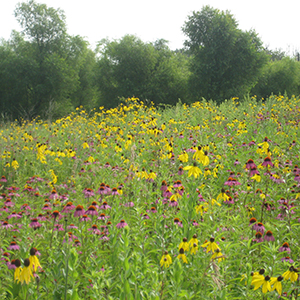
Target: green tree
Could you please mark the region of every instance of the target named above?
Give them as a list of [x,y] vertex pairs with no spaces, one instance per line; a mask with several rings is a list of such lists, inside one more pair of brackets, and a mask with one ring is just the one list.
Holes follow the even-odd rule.
[[42,117],[57,117],[67,114],[77,105],[88,104],[90,107],[95,100],[95,88],[91,86],[95,61],[95,57],[85,41],[80,36],[69,36],[66,31],[65,15],[62,10],[48,7],[44,4],[39,4],[32,0],[26,3],[19,3],[15,11],[15,15],[23,29],[21,33],[13,31],[11,39],[7,42],[2,42],[0,54],[1,62],[0,80],[1,100],[3,111],[9,113],[14,119],[20,116],[30,119],[38,115]]
[[99,56],[97,64],[97,84],[100,94],[100,104],[109,107],[116,106],[119,102],[119,98],[136,96],[143,100],[150,100],[157,104],[160,103],[176,103],[179,98],[184,98],[187,90],[187,64],[182,55],[173,53],[168,47],[166,40],[159,40],[154,43],[145,43],[135,36],[131,35],[126,35],[122,39],[113,41],[103,40],[99,43],[97,52]]
[[262,75],[259,78],[257,85],[252,89],[251,94],[255,94],[258,98],[262,98],[266,99],[272,94],[287,94],[287,96],[298,95],[300,94],[300,62],[296,61],[290,57],[286,57],[280,60],[271,61],[264,67]]
[[191,74],[189,82],[191,94],[194,100],[203,98],[215,100],[219,102],[228,98],[236,96],[242,96],[251,90],[255,83],[266,60],[266,55],[263,50],[261,42],[254,31],[243,32],[237,28],[237,22],[234,18],[228,11],[224,12],[206,5],[200,12],[194,12],[185,23],[182,29],[188,38],[185,42],[185,44],[192,56],[190,68]]

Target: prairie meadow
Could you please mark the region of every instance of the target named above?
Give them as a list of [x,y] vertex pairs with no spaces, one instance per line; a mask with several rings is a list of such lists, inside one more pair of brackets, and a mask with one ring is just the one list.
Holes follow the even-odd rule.
[[0,299],[240,299],[299,299],[300,180],[299,141],[300,101],[298,97],[272,96],[266,100],[251,98],[243,100],[232,98],[219,105],[205,100],[188,105],[179,103],[173,107],[156,107],[137,98],[126,99],[117,108],[109,109],[99,108],[89,112],[80,107],[73,113],[54,122],[38,120],[0,124],[0,219],[0,274],[1,280]]

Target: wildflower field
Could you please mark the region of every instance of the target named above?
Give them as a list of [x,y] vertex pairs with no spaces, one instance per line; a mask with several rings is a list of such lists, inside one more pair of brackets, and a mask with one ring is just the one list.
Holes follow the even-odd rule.
[[0,245],[0,299],[254,299],[300,299],[298,271],[300,264],[300,213],[299,209],[300,189],[299,134],[300,110],[300,99],[296,97],[272,96],[266,102],[251,98],[241,102],[237,99],[231,99],[217,106],[212,102],[197,102],[191,105],[178,104],[174,107],[162,109],[143,103],[136,98],[128,99],[117,108],[108,110],[101,108],[88,113],[81,109],[64,118],[51,122],[36,120],[22,123],[2,124],[0,130],[0,202],[1,226]]

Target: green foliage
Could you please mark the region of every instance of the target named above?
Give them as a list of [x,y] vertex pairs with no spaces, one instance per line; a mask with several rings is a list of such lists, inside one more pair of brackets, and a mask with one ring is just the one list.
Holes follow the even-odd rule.
[[119,98],[138,95],[141,100],[149,100],[155,103],[165,103],[174,104],[180,98],[186,98],[187,86],[187,66],[185,57],[180,54],[173,53],[167,46],[167,42],[163,40],[159,40],[154,43],[145,43],[135,36],[131,35],[126,35],[120,40],[108,41],[110,40],[103,40],[99,43],[97,52],[100,56],[97,65],[97,84],[100,94],[100,104],[104,105],[107,107],[112,107],[119,103]]
[[281,93],[282,94],[286,93],[289,96],[295,95],[299,95],[300,91],[300,62],[288,57],[286,57],[281,60],[277,60],[269,62],[264,68],[262,74],[259,78],[257,85],[253,88],[251,93],[256,95],[260,98],[265,98],[265,99],[274,93],[277,94]]
[[7,42],[3,41],[0,47],[1,68],[0,73],[0,91],[2,111],[7,113],[14,119],[21,117],[31,119],[39,115],[44,118],[60,117],[71,111],[75,106],[85,104],[90,108],[94,106],[96,91],[92,84],[93,71],[95,62],[94,54],[88,47],[87,43],[79,36],[74,37],[67,35],[66,30],[65,15],[61,9],[48,8],[45,4],[39,4],[32,0],[26,3],[20,3],[15,10],[15,16],[23,29],[22,33],[13,32],[11,39]]
[[200,12],[195,12],[190,16],[183,27],[183,32],[187,35],[188,39],[185,43],[192,55],[190,85],[191,94],[196,99],[201,99],[202,97],[220,102],[231,97],[241,96],[250,91],[257,79],[260,70],[266,61],[266,56],[261,47],[261,42],[254,31],[244,32],[237,28],[237,22],[228,11],[224,12],[205,5]]

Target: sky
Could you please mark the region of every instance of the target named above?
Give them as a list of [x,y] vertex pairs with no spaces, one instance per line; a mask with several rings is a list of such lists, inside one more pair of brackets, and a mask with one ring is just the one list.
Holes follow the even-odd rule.
[[[261,39],[264,46],[272,50],[281,49],[291,56],[296,50],[300,51],[300,40],[299,21],[300,1],[290,0],[281,1],[259,0],[246,1],[236,0],[187,0],[183,1],[157,0],[146,1],[136,0],[86,0],[82,1],[68,0],[35,0],[39,3],[45,3],[48,7],[59,8],[65,11],[68,34],[84,36],[94,50],[97,42],[106,37],[110,40],[122,38],[125,34],[134,34],[144,42],[153,42],[158,39],[168,40],[170,49],[175,50],[183,47],[183,43],[186,38],[181,29],[188,17],[195,11],[200,11],[205,4],[224,11],[229,10],[238,23],[238,28],[244,31],[254,29]],[[22,31],[13,13],[17,4],[23,1],[15,0],[0,0],[0,38],[9,39],[12,30]]]

